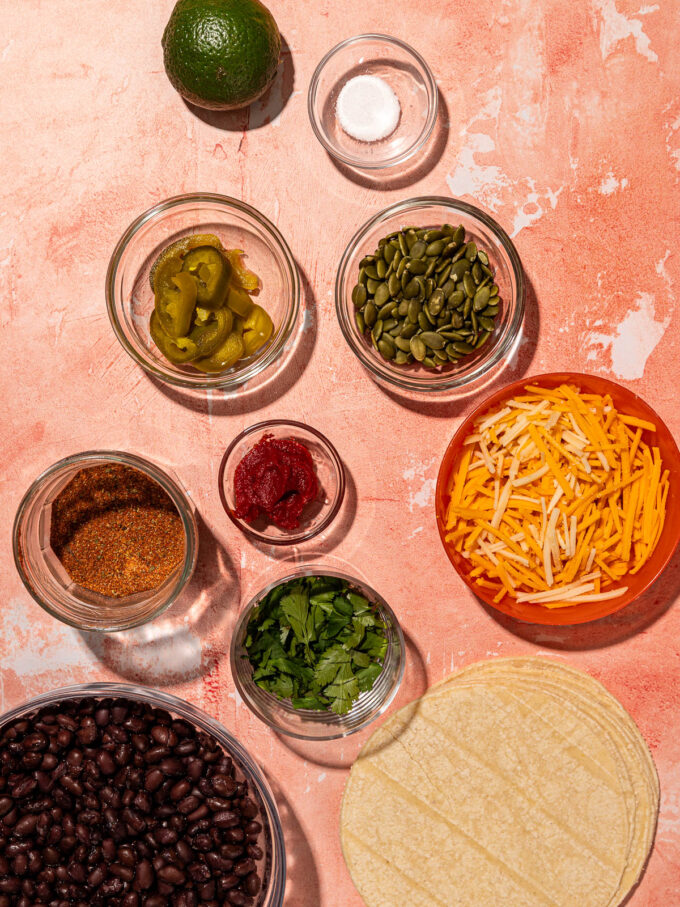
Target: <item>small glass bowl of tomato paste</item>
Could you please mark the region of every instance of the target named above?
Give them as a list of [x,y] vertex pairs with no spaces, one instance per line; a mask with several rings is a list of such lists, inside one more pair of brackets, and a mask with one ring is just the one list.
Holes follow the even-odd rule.
[[[223,507],[231,520],[244,534],[253,540],[272,545],[300,544],[316,536],[328,527],[340,509],[345,491],[345,477],[343,464],[333,444],[317,430],[302,423],[286,420],[268,420],[248,427],[233,440],[225,452],[219,471],[219,492]],[[260,498],[263,484],[270,482],[271,473],[279,473],[291,460],[290,480],[281,487],[279,475],[275,476],[280,485],[264,496],[274,507],[253,506],[247,515],[242,512],[243,491],[237,496],[236,483],[243,485],[244,479],[256,485]],[[299,514],[300,495],[309,498]],[[254,469],[260,470],[255,477]],[[254,458],[253,452],[261,455]]]

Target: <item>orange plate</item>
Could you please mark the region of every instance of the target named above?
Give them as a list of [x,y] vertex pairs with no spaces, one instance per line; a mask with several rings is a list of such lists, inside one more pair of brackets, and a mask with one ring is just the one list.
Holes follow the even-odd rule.
[[[652,585],[669,562],[680,538],[680,520],[673,517],[680,506],[680,452],[669,430],[657,414],[638,396],[620,385],[603,378],[585,374],[565,372],[533,376],[510,384],[488,398],[463,422],[447,448],[440,467],[436,487],[435,502],[438,530],[446,552],[457,572],[475,595],[491,607],[516,619],[536,624],[563,625],[583,623],[607,616],[623,609]],[[638,573],[627,578],[628,591],[620,598],[607,601],[584,603],[557,609],[549,609],[534,604],[518,603],[507,595],[495,604],[489,592],[477,586],[469,577],[469,562],[445,540],[445,518],[449,497],[450,480],[458,464],[464,440],[471,431],[475,420],[482,414],[520,393],[529,383],[552,389],[563,383],[571,383],[586,393],[609,394],[618,410],[656,424],[655,446],[659,448],[663,466],[669,470],[669,490],[666,508],[667,518],[657,546],[649,560]],[[642,437],[649,441],[649,433],[645,432]]]

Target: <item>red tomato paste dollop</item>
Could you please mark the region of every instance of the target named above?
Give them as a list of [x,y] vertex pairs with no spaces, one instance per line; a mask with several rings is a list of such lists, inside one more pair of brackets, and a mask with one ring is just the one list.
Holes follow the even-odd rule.
[[267,516],[272,523],[283,529],[298,529],[304,507],[318,496],[319,485],[310,451],[301,443],[291,438],[276,438],[266,434],[243,458],[236,468],[234,478],[235,514],[240,518],[251,524],[262,515]]

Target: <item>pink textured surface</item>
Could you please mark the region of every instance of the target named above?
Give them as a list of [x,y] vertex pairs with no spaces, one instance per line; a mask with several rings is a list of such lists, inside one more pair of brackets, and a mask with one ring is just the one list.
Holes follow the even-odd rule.
[[[332,297],[336,263],[348,238],[367,217],[393,200],[419,194],[452,194],[490,210],[514,237],[530,282],[526,339],[499,381],[558,368],[591,371],[620,380],[650,401],[678,437],[679,330],[675,309],[679,288],[680,70],[676,3],[642,6],[635,0],[486,0],[400,4],[378,1],[269,3],[289,47],[270,97],[245,114],[196,116],[176,95],[163,73],[160,37],[173,3],[5,1],[0,53],[3,88],[0,284],[4,359],[0,489],[4,596],[0,613],[0,711],[60,684],[122,677],[169,688],[218,717],[247,744],[273,779],[286,831],[290,872],[287,903],[296,907],[357,907],[360,902],[341,860],[337,815],[346,774],[364,735],[317,747],[287,742],[267,731],[237,699],[225,654],[241,597],[261,586],[273,560],[240,536],[221,510],[216,486],[219,461],[229,440],[250,422],[273,415],[309,421],[334,441],[352,476],[349,508],[325,547],[360,570],[394,606],[408,635],[408,667],[396,705],[404,703],[460,665],[491,656],[541,652],[592,672],[629,708],[652,749],[661,778],[662,804],[655,846],[645,877],[629,903],[638,907],[668,907],[680,900],[680,560],[677,555],[661,582],[639,603],[598,625],[562,630],[513,625],[486,612],[455,575],[437,539],[432,496],[437,469],[451,434],[477,397],[444,404],[403,404],[374,385],[348,353],[336,322]],[[164,197],[197,189],[241,196],[275,221],[288,239],[306,278],[306,332],[276,388],[237,398],[214,394],[189,406],[151,382],[120,348],[106,318],[103,288],[108,257],[119,235],[138,213]],[[10,550],[11,522],[22,492],[41,470],[66,454],[97,447],[128,449],[173,464],[204,518],[198,572],[187,595],[171,614],[142,631],[104,639],[74,631],[52,620],[32,602],[15,573]],[[334,166],[313,137],[305,112],[307,83],[321,54],[349,33],[390,29],[427,55],[445,100],[435,138],[416,173],[351,179]]]

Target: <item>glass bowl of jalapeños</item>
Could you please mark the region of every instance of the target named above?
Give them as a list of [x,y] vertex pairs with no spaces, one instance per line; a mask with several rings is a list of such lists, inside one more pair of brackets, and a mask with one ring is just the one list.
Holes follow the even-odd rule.
[[[172,385],[193,389],[234,389],[264,372],[279,357],[292,333],[299,313],[300,297],[299,275],[291,250],[276,226],[254,208],[237,199],[215,194],[201,193],[182,195],[165,200],[137,217],[117,243],[109,264],[106,280],[107,309],[114,332],[126,352],[152,376]],[[239,348],[239,356],[226,358],[224,371],[215,371],[219,366],[211,362],[208,372],[195,367],[172,345],[172,362],[158,347],[172,326],[166,323],[159,326],[159,313],[150,282],[167,277],[170,314],[191,288],[177,281],[193,282],[184,271],[198,279],[200,273],[198,301],[194,295],[198,342],[204,342],[211,328],[219,329],[222,311],[211,312],[212,302],[204,303],[206,311],[201,310],[201,287],[208,297],[213,283],[219,283],[212,260],[205,256],[220,258],[208,245],[193,249],[194,235],[208,243],[220,245],[232,266],[231,250],[242,250],[245,256],[237,268],[244,267],[258,277],[251,301],[264,309],[273,323],[273,330],[261,347],[251,351],[247,343]],[[163,273],[161,256],[176,242],[185,260],[181,275]],[[225,306],[224,310],[232,330],[236,330],[237,315]],[[206,317],[206,329],[199,330],[198,314]],[[206,362],[218,354],[212,347]]]
[[[198,547],[198,530],[192,503],[176,478],[145,458],[121,451],[88,451],[70,456],[49,467],[30,485],[17,510],[13,530],[13,554],[19,575],[34,600],[54,617],[80,630],[118,631],[138,626],[159,616],[178,598],[194,572]],[[143,542],[136,550],[131,540],[128,551],[119,546],[121,535]],[[171,542],[175,558],[165,558]]]
[[[435,493],[435,506],[438,531],[447,556],[458,574],[472,592],[488,606],[516,620],[552,626],[573,625],[598,620],[622,610],[648,590],[668,565],[680,540],[680,523],[673,516],[680,506],[680,451],[670,431],[658,415],[643,399],[624,387],[603,377],[572,372],[539,375],[521,379],[502,388],[485,399],[462,423],[451,440],[440,465]],[[579,389],[579,394],[590,395],[589,404],[597,397],[610,397],[615,411],[629,419],[631,444],[658,448],[661,484],[666,470],[668,487],[664,500],[665,519],[655,545],[641,566],[622,574],[613,585],[625,583],[625,593],[612,597],[593,595],[583,594],[582,599],[570,604],[550,607],[515,598],[506,592],[501,598],[489,584],[481,585],[475,581],[474,563],[463,554],[463,539],[454,539],[449,517],[455,480],[466,449],[473,447],[464,443],[477,429],[481,416],[506,407],[506,402],[525,394],[528,386],[554,391],[565,385]],[[569,510],[575,511],[578,532],[592,522],[595,516],[581,517],[579,502],[588,506],[594,495],[579,489],[572,499],[558,498],[560,503],[567,501]],[[519,475],[516,490],[518,504],[533,507],[532,500],[536,495],[535,486]],[[552,441],[550,449],[554,455],[550,465],[542,467],[551,481],[559,447]],[[597,559],[589,557],[585,570],[601,570],[603,578],[608,565],[600,567],[601,553]],[[593,446],[583,448],[592,451],[591,456],[604,456],[608,448],[617,459],[616,446],[597,448]],[[615,550],[615,524],[610,538],[594,543],[606,550]],[[616,463],[607,475],[621,474],[622,463]],[[655,425],[655,432],[639,429],[639,423]],[[624,510],[620,509],[621,528],[625,528]],[[516,549],[510,557],[526,555],[521,549]],[[642,470],[630,465],[631,477]],[[621,499],[625,509],[630,504],[630,497]],[[496,530],[502,532],[506,528],[501,522]],[[635,431],[641,432],[637,440],[632,436]],[[633,541],[633,549],[640,543]]]
[[[213,739],[230,759],[232,764],[219,767],[218,763],[206,760],[201,768],[199,786],[204,786],[213,766],[219,769],[221,796],[234,797],[232,781],[247,785],[247,796],[251,801],[249,812],[257,811],[256,820],[260,828],[246,828],[248,835],[229,834],[229,829],[244,824],[234,810],[243,806],[229,800],[229,812],[217,801],[211,803],[210,809],[217,820],[214,826],[222,840],[244,839],[243,846],[256,835],[254,860],[260,888],[255,895],[244,895],[243,900],[229,899],[225,895],[232,889],[243,889],[242,878],[231,873],[226,862],[219,865],[217,877],[230,882],[221,892],[220,902],[251,904],[255,907],[283,907],[286,878],[286,858],[284,836],[275,798],[262,771],[243,745],[220,723],[193,705],[171,694],[132,684],[116,683],[91,683],[70,686],[42,694],[10,710],[0,717],[0,747],[7,742],[6,734],[36,738],[29,724],[39,711],[48,718],[37,735],[49,734],[49,727],[70,727],[75,731],[59,741],[62,759],[45,762],[45,753],[38,748],[32,750],[41,761],[42,769],[48,779],[51,771],[63,774],[64,767],[72,763],[63,756],[71,750],[81,758],[68,773],[73,777],[73,784],[68,787],[70,800],[80,796],[78,780],[82,760],[82,744],[75,739],[79,734],[90,733],[90,744],[85,759],[95,757],[90,770],[95,777],[99,775],[96,766],[101,766],[108,785],[116,785],[119,774],[112,775],[105,761],[109,751],[113,769],[117,769],[121,761],[129,758],[132,764],[122,785],[126,791],[137,791],[142,807],[149,810],[145,814],[153,820],[155,805],[164,808],[165,818],[161,821],[169,827],[167,805],[176,801],[167,793],[170,785],[181,784],[186,787],[184,779],[189,772],[169,764],[159,771],[162,760],[181,762],[186,766],[191,762],[196,744],[203,746],[207,738],[194,738],[194,749],[186,742],[192,740],[194,730]],[[179,843],[184,840],[181,834],[174,834],[175,846],[170,833],[156,841],[144,841],[144,821],[135,832],[140,814],[136,801],[131,804],[132,814],[123,810],[123,818],[112,817],[126,830],[116,840],[127,852],[122,856],[137,863],[132,879],[126,871],[108,876],[112,891],[121,894],[138,891],[137,872],[146,872],[145,886],[148,896],[166,904],[174,893],[176,897],[188,873],[191,887],[214,882],[213,873],[205,871],[206,850],[210,865],[218,866],[219,860],[232,845],[221,845],[222,855],[213,841],[214,854],[207,842],[197,841],[198,857],[195,850]],[[198,816],[190,823],[186,815],[190,805],[188,799],[177,803],[179,813],[173,816],[174,828],[183,829],[185,834],[201,836],[202,830]],[[155,870],[138,862],[150,848],[156,848],[156,858],[162,860],[161,866],[172,867],[180,871],[157,874]],[[90,699],[95,700],[94,708],[86,706],[86,714],[81,729],[77,730],[76,719],[63,713],[73,709],[77,703]],[[146,719],[151,731],[150,738],[141,739],[140,724]],[[159,788],[151,778],[152,774],[165,775],[169,778]],[[90,823],[97,825],[97,813],[89,803]],[[30,878],[30,871],[21,878],[9,875],[5,878],[18,880],[20,891],[21,882]],[[82,886],[88,883],[94,863],[82,877]],[[120,746],[120,739],[129,735],[132,742]],[[107,735],[114,743],[104,741],[109,728],[115,733]],[[210,798],[202,790],[196,799]],[[135,845],[138,834],[141,842],[139,853]],[[130,718],[130,709],[136,709],[143,717],[133,714]],[[157,743],[165,729],[162,739],[166,741],[165,746]],[[197,808],[206,814],[205,802]],[[243,859],[245,855],[233,858],[235,863]],[[206,889],[204,899],[209,900],[210,891]],[[145,779],[149,781],[149,789],[145,793]],[[238,871],[253,867],[242,865]],[[125,815],[135,824],[126,823]],[[96,886],[88,893],[93,894],[98,890]],[[115,863],[115,851],[110,862]],[[165,850],[165,859],[159,856]],[[232,855],[240,848],[237,844]],[[145,758],[151,752],[152,759]]]
[[417,393],[460,392],[505,365],[519,341],[525,306],[525,283],[520,259],[512,240],[498,223],[481,210],[462,201],[441,197],[420,197],[396,203],[375,215],[354,234],[340,260],[335,287],[335,304],[340,327],[351,350],[376,381],[390,388]]
[[[308,113],[313,130],[320,143],[332,157],[349,166],[364,169],[378,169],[389,168],[405,162],[418,152],[431,136],[438,114],[438,93],[435,79],[427,63],[417,51],[397,38],[379,34],[363,34],[348,38],[330,50],[319,63],[311,79],[308,94]],[[398,102],[398,118],[392,131],[383,138],[359,140],[344,130],[337,114],[337,101],[345,85],[356,79],[372,80]]]
[[[253,597],[242,610],[231,638],[230,664],[237,690],[251,710],[274,731],[299,739],[326,740],[342,738],[362,729],[386,711],[398,691],[405,669],[405,641],[397,617],[384,599],[364,581],[334,568],[316,563],[302,566],[270,583]],[[255,682],[254,674],[257,670],[262,682],[263,666],[265,675],[272,664],[287,666],[283,652],[284,662],[270,661],[275,653],[261,654],[266,641],[261,635],[253,648],[255,628],[264,609],[277,602],[290,619],[285,621],[295,630],[282,628],[290,658],[296,658],[292,643],[305,633],[304,622],[295,624],[306,601],[309,652],[322,679],[323,697],[332,704],[324,708],[306,688],[304,697],[292,700],[285,691],[285,678],[279,696]],[[336,602],[323,604],[324,593],[327,599],[334,594],[344,596],[352,603],[342,602],[343,613],[338,616]],[[327,581],[330,591],[318,593],[319,604],[308,584]],[[348,695],[344,705],[332,697]],[[377,642],[381,645],[378,655],[370,647]],[[306,684],[312,676],[302,668]],[[360,623],[365,631],[354,635]],[[259,664],[255,669],[248,651]],[[292,588],[294,594],[284,602]],[[354,654],[345,658],[348,649]]]
[[[218,481],[220,498],[225,511],[234,524],[249,538],[266,544],[277,545],[297,544],[310,540],[328,528],[340,509],[345,494],[345,477],[343,465],[334,445],[317,430],[300,422],[285,420],[268,420],[248,427],[233,440],[227,449],[221,462]],[[281,487],[274,492],[276,500],[273,514],[267,515],[265,506],[259,506],[260,514],[240,515],[235,484],[236,478],[249,461],[243,459],[256,448],[260,451],[264,439],[265,444],[281,442],[294,448],[300,445],[308,452],[307,462],[301,462],[297,456],[289,461],[286,457],[287,451],[274,450],[271,457],[251,466],[247,477],[262,488],[262,480],[275,469],[279,472],[290,469],[290,482],[281,474]],[[314,486],[300,514],[296,513],[291,521],[289,514],[290,506],[304,489],[300,487],[308,472]],[[280,510],[284,519],[275,520]]]

